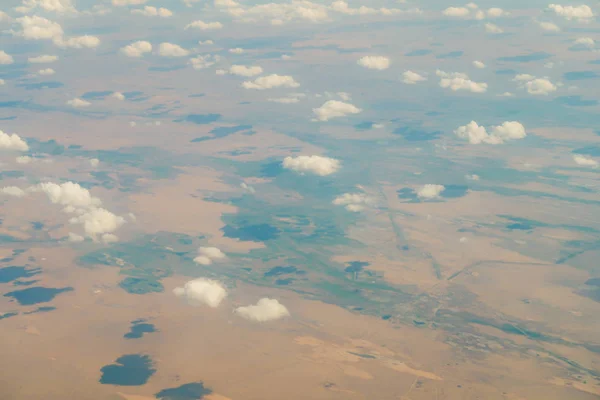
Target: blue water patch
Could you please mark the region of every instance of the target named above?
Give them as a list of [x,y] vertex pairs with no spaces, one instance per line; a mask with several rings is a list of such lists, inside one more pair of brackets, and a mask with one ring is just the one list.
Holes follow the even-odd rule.
[[579,94],[574,96],[562,96],[555,99],[556,102],[569,106],[576,107],[581,107],[594,106],[598,104],[598,101],[594,99],[590,99],[588,100],[584,99]]
[[188,122],[201,125],[205,124],[209,124],[215,122],[221,118],[221,114],[191,114],[180,120],[175,120],[175,122]]
[[358,124],[354,125],[354,128],[357,130],[361,131],[368,130],[372,129],[374,122],[370,121],[365,121]]
[[73,287],[57,288],[35,287],[29,288],[11,292],[5,294],[4,297],[14,298],[21,305],[32,305],[51,301],[59,294],[66,292],[73,291]]
[[144,294],[156,292],[163,292],[164,288],[160,281],[152,277],[128,277],[119,283],[119,286],[131,294]]
[[154,395],[157,399],[162,400],[201,400],[207,395],[211,394],[213,390],[206,388],[202,382],[191,383],[185,384],[175,388],[165,389],[159,392]]
[[423,56],[428,55],[432,53],[432,50],[428,49],[418,49],[406,53],[403,55],[411,57],[416,56]]
[[48,313],[46,312],[48,312],[56,310],[56,307],[51,306],[48,306],[44,307],[39,307],[36,309],[32,311],[27,312],[24,314]]
[[278,161],[273,161],[275,162],[270,162],[261,166],[260,169],[260,176],[262,177],[266,177],[270,178],[275,177],[285,172],[285,170],[283,167],[282,162]]
[[579,80],[594,79],[600,77],[600,75],[594,71],[571,71],[573,72],[568,72],[563,75],[563,79],[570,81]]
[[596,65],[600,65],[600,59],[596,60],[593,60],[588,62],[588,64]]
[[437,54],[436,58],[439,59],[458,58],[464,55],[464,52],[462,51],[452,51],[450,52],[438,55]]
[[132,354],[119,357],[114,364],[108,365],[101,368],[102,375],[99,381],[102,384],[106,384],[124,386],[140,386],[145,384],[148,380],[156,371],[153,367],[152,359],[147,355]]
[[60,88],[64,86],[64,84],[60,82],[54,81],[45,81],[47,82],[32,83],[28,83],[18,84],[15,86],[24,88],[26,90],[34,90],[53,89]]
[[114,93],[113,91],[92,91],[84,93],[81,97],[80,95],[80,97],[85,100],[102,100],[108,96]]
[[405,127],[396,128],[393,132],[394,134],[402,136],[405,140],[413,142],[422,141],[428,141],[437,139],[438,137],[442,135],[442,131],[427,131],[417,128]]
[[0,102],[0,108],[15,108],[19,107],[24,104],[23,102],[19,101],[3,101],[5,102]]
[[600,146],[594,145],[590,145],[573,150],[573,153],[578,154],[580,154],[595,157],[600,157]]
[[468,193],[469,189],[469,187],[465,185],[445,185],[445,188],[441,194],[442,197],[447,198],[459,198],[464,196]]
[[9,313],[0,314],[0,320],[6,319],[15,316],[19,314],[16,312],[7,312]]
[[146,323],[146,321],[142,319],[132,321],[132,325],[129,332],[124,335],[124,338],[129,339],[135,339],[142,338],[146,333],[150,333],[157,332],[153,324]]
[[151,96],[145,96],[143,92],[139,91],[133,91],[129,92],[124,92],[122,93],[124,96],[126,100],[136,102],[142,101],[147,99]]
[[11,282],[18,279],[26,279],[41,273],[41,268],[30,269],[25,266],[8,266],[10,267],[0,268],[0,283],[6,283]]
[[268,224],[249,224],[247,225],[241,220],[239,226],[226,225],[221,229],[225,237],[237,239],[244,241],[248,241],[261,242],[275,239],[279,236],[281,231],[276,227]]
[[497,59],[498,61],[511,62],[515,62],[524,63],[544,60],[549,58],[553,55],[545,52],[535,52],[528,54],[515,56],[511,56],[501,57]]
[[370,265],[371,264],[367,262],[357,261],[352,261],[347,263],[348,265],[344,270],[345,272],[352,273],[357,273],[361,272],[364,268]]
[[212,129],[209,133],[214,135],[215,138],[221,138],[238,132],[247,131],[252,129],[252,125],[236,125],[238,126],[226,127],[217,127]]

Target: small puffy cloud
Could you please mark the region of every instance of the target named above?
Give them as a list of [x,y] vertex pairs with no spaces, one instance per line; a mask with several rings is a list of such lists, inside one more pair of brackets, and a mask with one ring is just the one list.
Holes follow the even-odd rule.
[[427,78],[415,72],[408,70],[403,73],[403,80],[402,78],[403,83],[408,84],[415,84],[419,82],[425,81],[428,79]]
[[0,194],[2,194],[15,197],[23,197],[27,194],[26,193],[25,191],[18,187],[12,186],[8,186],[6,187],[0,188]]
[[462,90],[471,92],[476,93],[482,93],[486,92],[488,87],[487,83],[480,83],[470,80],[467,74],[454,72],[455,73],[448,73],[440,70],[436,70],[436,75],[440,77],[440,81],[439,85],[443,88],[448,88],[454,91],[458,91]]
[[456,17],[465,18],[469,16],[470,12],[469,8],[463,7],[447,7],[442,13],[447,16],[452,17]]
[[4,79],[0,79],[0,86],[6,85],[4,84],[6,83]]
[[302,156],[293,157],[289,156],[284,159],[282,164],[284,168],[303,174],[306,173],[314,174],[320,176],[325,176],[330,175],[340,170],[341,164],[339,160],[333,158],[318,156],[319,155],[306,156],[302,155]]
[[229,70],[229,73],[236,75],[247,77],[251,77],[253,76],[260,75],[263,71],[263,69],[259,66],[252,66],[236,65],[232,65]]
[[1,50],[0,51],[0,65],[5,65],[12,64],[14,61],[13,57],[5,52]]
[[[346,1],[342,0],[336,0],[331,5],[331,9],[337,12],[348,15],[372,15],[376,14],[385,15],[410,14],[418,14],[423,13],[418,9],[402,10],[398,9],[380,8],[378,9],[362,6],[355,8],[350,7]],[[320,15],[326,20],[326,12]]]
[[551,22],[545,22],[541,21],[543,22],[538,22],[539,27],[543,30],[551,32],[559,32],[561,29],[555,24]]
[[70,242],[77,243],[82,242],[86,239],[84,237],[78,234],[71,232],[69,232],[67,240]]
[[18,156],[20,157],[16,157],[15,161],[19,164],[28,164],[35,160],[31,157],[27,156]]
[[390,62],[389,58],[382,56],[364,56],[357,61],[357,64],[361,66],[369,69],[382,70],[388,69],[390,66]]
[[228,50],[230,52],[228,53],[237,54],[241,54],[245,52],[246,51],[242,48],[238,48],[240,47],[236,48],[232,48]]
[[175,295],[185,300],[188,304],[196,306],[206,305],[212,308],[216,308],[227,297],[227,291],[220,281],[204,278],[199,278],[188,282],[182,287],[178,287],[173,290]]
[[23,0],[23,5],[14,9],[18,12],[27,13],[39,7],[45,11],[55,12],[60,13],[76,13],[77,11],[73,5],[71,0]]
[[520,74],[515,76],[514,80],[520,83],[520,87],[525,89],[529,94],[536,95],[548,95],[553,92],[557,90],[557,86],[547,79],[545,78],[536,78],[535,76],[528,74]]
[[219,249],[215,247],[200,247],[198,250],[198,256],[194,258],[194,262],[195,262],[201,265],[211,265],[214,261],[219,260],[226,258],[226,255]]
[[178,45],[170,43],[165,42],[160,44],[158,54],[164,57],[181,57],[189,55],[190,52]]
[[147,0],[112,0],[112,5],[117,6],[140,5],[145,4]]
[[574,155],[573,158],[576,164],[583,166],[586,166],[596,168],[599,166],[599,162],[591,158],[583,156],[584,155]]
[[110,97],[120,101],[124,101],[125,99],[125,95],[120,92],[113,92],[110,96]]
[[472,144],[479,144],[483,143],[496,145],[512,140],[517,140],[526,137],[526,132],[524,126],[520,123],[516,121],[506,121],[501,125],[490,128],[490,132],[488,132],[486,128],[478,125],[475,121],[471,121],[469,124],[459,127],[453,132],[460,138],[468,140]]
[[245,306],[236,308],[235,311],[239,316],[252,321],[261,322],[276,320],[290,315],[288,309],[277,300],[268,298],[262,298],[254,305]]
[[83,108],[88,107],[92,104],[91,103],[85,100],[79,98],[75,98],[70,100],[69,100],[65,103],[68,105],[74,108]]
[[147,53],[152,52],[152,44],[146,41],[137,41],[133,43],[124,47],[120,50],[123,54],[129,57],[140,57]]
[[131,10],[131,13],[145,16],[149,17],[153,17],[157,16],[167,18],[165,17],[170,17],[174,14],[170,10],[162,7],[159,8],[151,6],[146,6],[142,9],[135,9]]
[[285,88],[296,88],[300,86],[300,84],[296,82],[292,76],[284,75],[271,74],[266,76],[257,78],[253,81],[246,81],[242,83],[242,87],[249,89],[254,89],[261,90],[284,87]]
[[49,76],[55,74],[55,71],[51,68],[46,68],[38,71],[38,74],[44,76]]
[[63,38],[58,38],[53,41],[57,46],[65,48],[73,48],[77,49],[88,48],[97,48],[100,44],[100,39],[94,36],[84,35],[85,36],[74,37],[65,39]]
[[280,25],[290,21],[307,21],[315,23],[321,22],[329,20],[328,11],[328,6],[305,0],[289,2],[274,2],[254,5],[247,7],[234,0],[215,0],[214,5],[222,11],[227,13],[233,17],[244,21],[269,20],[272,25]]
[[26,39],[35,40],[62,38],[63,34],[62,27],[57,23],[42,17],[36,16],[26,16],[17,18],[17,22],[21,24],[22,31],[14,33],[15,35],[20,36]]
[[209,54],[204,56],[200,55],[194,58],[191,58],[190,61],[191,64],[194,69],[199,70],[207,68],[212,66],[215,64],[220,61],[220,57],[217,55],[213,56]]
[[58,60],[59,58],[58,56],[54,55],[42,55],[34,57],[29,57],[28,60],[29,63],[39,64],[44,63],[52,63]]
[[564,6],[556,4],[551,4],[547,7],[551,10],[554,11],[556,15],[562,16],[568,20],[575,20],[579,22],[589,22],[595,15],[591,8],[587,5],[571,6]]
[[514,81],[529,81],[535,79],[535,76],[528,74],[519,74],[515,76]]
[[[99,237],[103,242],[107,243],[106,238],[102,237],[106,234],[112,233],[122,226],[125,222],[124,218],[113,213],[103,208],[91,208],[90,210],[83,213],[70,219],[69,222],[73,224],[82,224],[86,234],[95,240]],[[113,235],[111,235],[110,239],[114,239]]]
[[435,184],[426,184],[417,190],[416,194],[418,198],[426,200],[432,199],[439,198],[441,193],[446,189],[443,185]]
[[266,99],[270,102],[273,102],[283,104],[294,104],[299,102],[301,98],[305,97],[306,95],[302,93],[291,93],[284,97],[274,98],[270,98]]
[[465,177],[467,180],[478,181],[480,180],[480,178],[479,176],[475,174],[470,174],[472,175],[465,175]]
[[326,102],[320,107],[312,109],[314,113],[317,117],[317,120],[322,121],[327,121],[333,118],[343,117],[352,114],[356,114],[361,112],[362,110],[352,104],[340,101],[334,100],[330,100]]
[[91,208],[101,206],[101,200],[93,196],[90,191],[73,182],[69,181],[61,184],[57,184],[49,182],[42,183],[33,188],[34,191],[41,191],[46,194],[49,199],[52,203],[75,208]]
[[504,32],[504,30],[496,25],[491,23],[486,23],[485,25],[485,29],[487,33],[494,34],[499,34]]
[[500,8],[494,7],[487,10],[486,13],[489,18],[496,18],[504,16],[507,16],[509,13]]
[[100,162],[97,158],[94,158],[89,160],[90,166],[94,167],[94,168],[98,166]]
[[201,45],[212,45],[215,43],[211,40],[206,40],[204,41],[199,41],[198,44]]
[[373,199],[363,193],[345,193],[333,199],[332,204],[337,205],[345,206],[348,211],[357,212],[361,211],[367,206],[373,203]]
[[579,37],[581,38],[577,38],[574,42],[574,47],[578,48],[587,49],[594,49],[595,47],[595,41],[593,38],[589,37]]
[[481,69],[486,68],[486,66],[483,62],[479,61],[473,61],[473,65],[477,68]]
[[223,25],[219,22],[205,22],[201,20],[197,20],[185,26],[185,29],[191,29],[189,28],[197,29],[205,31],[222,29]]
[[19,135],[15,134],[7,134],[0,130],[0,151],[3,150],[28,151],[29,149],[27,144]]

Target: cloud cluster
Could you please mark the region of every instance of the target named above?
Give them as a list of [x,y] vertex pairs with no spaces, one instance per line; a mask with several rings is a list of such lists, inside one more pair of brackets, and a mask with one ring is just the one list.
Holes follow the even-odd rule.
[[443,88],[448,88],[454,91],[468,91],[474,93],[485,93],[488,87],[487,83],[480,83],[472,81],[467,74],[455,72],[451,73],[445,72],[440,70],[436,70],[436,75],[440,77],[440,81],[439,85]]
[[427,200],[439,198],[441,193],[446,189],[443,185],[435,184],[426,184],[420,188],[416,191],[417,197],[420,199]]
[[19,151],[28,151],[29,148],[25,140],[22,139],[19,135],[15,134],[8,134],[0,130],[0,151],[4,150]]
[[189,56],[190,52],[178,45],[166,42],[160,44],[158,54],[164,57],[180,57]]
[[22,5],[15,8],[15,11],[25,14],[28,13],[37,8],[50,12],[63,13],[78,13],[74,6],[72,0],[23,0]]
[[403,73],[403,77],[402,82],[406,84],[415,84],[419,82],[425,81],[428,79],[427,78],[415,72],[408,70]]
[[330,100],[326,102],[320,107],[313,109],[313,112],[316,116],[318,121],[327,121],[333,118],[337,118],[342,117],[353,114],[359,114],[362,110],[352,104],[336,100]]
[[363,193],[345,193],[335,198],[332,202],[332,204],[345,206],[348,211],[357,212],[363,211],[365,207],[373,203],[373,199],[365,194]]
[[168,9],[160,7],[160,8],[155,7],[151,6],[146,6],[142,9],[135,9],[131,10],[131,13],[149,17],[154,17],[156,16],[165,18],[170,17],[174,14]]
[[173,290],[175,295],[183,299],[190,305],[199,306],[206,305],[212,308],[218,307],[227,295],[227,291],[221,282],[215,280],[204,278],[199,278],[187,282],[183,287],[178,287]]
[[390,61],[388,57],[380,56],[364,56],[357,61],[357,64],[364,67],[369,69],[382,70],[388,69],[390,66]]
[[273,74],[257,78],[253,81],[246,81],[242,83],[242,87],[246,89],[254,89],[261,90],[284,87],[285,88],[296,88],[300,86],[300,85],[292,76]]
[[449,17],[462,18],[473,18],[477,20],[482,20],[486,18],[497,18],[509,15],[509,13],[500,8],[494,7],[486,10],[480,9],[477,5],[473,3],[469,3],[466,7],[449,7],[442,11],[442,14]]
[[468,140],[472,144],[481,144],[483,143],[495,145],[504,143],[508,141],[521,139],[526,137],[526,132],[524,126],[520,123],[516,121],[506,121],[501,125],[490,128],[490,132],[487,131],[485,127],[478,125],[475,121],[471,121],[469,124],[459,127],[453,132],[460,138]]
[[572,6],[564,6],[556,4],[551,4],[547,7],[551,10],[554,11],[556,15],[561,16],[569,20],[573,20],[584,23],[590,22],[595,15],[593,11],[590,7],[586,5]]
[[235,309],[235,313],[244,318],[252,321],[261,322],[276,320],[290,315],[288,309],[277,300],[269,298],[261,298],[255,305],[243,306]]
[[205,22],[201,20],[198,20],[186,25],[184,29],[198,29],[204,31],[216,30],[224,28],[223,27],[223,25],[219,22]]
[[226,258],[226,255],[219,249],[215,247],[199,247],[198,252],[198,256],[194,258],[194,262],[201,265],[211,265],[215,261],[221,260]]
[[137,41],[120,49],[121,53],[129,57],[142,57],[143,55],[152,51],[152,43],[145,41]]
[[209,54],[204,56],[200,55],[190,59],[190,63],[194,69],[199,70],[211,67],[217,63],[221,60],[220,56],[216,55],[211,55]]
[[525,89],[529,94],[536,95],[548,95],[553,92],[557,91],[557,85],[556,85],[546,78],[536,78],[535,76],[528,74],[517,74],[513,80],[519,83],[519,87]]
[[86,35],[71,38],[65,37],[61,25],[45,18],[33,15],[35,16],[25,16],[15,19],[21,26],[21,31],[11,31],[13,35],[22,37],[29,40],[51,40],[56,46],[64,48],[74,48],[78,49],[85,48],[94,48],[100,45],[100,39],[94,36]]
[[259,66],[232,65],[229,70],[229,73],[235,75],[247,77],[252,77],[258,75],[260,75],[263,71],[263,69]]
[[337,0],[332,3],[331,8],[332,10],[343,14],[350,15],[376,15],[376,14],[388,16],[390,15],[407,14],[421,14],[422,12],[420,9],[416,8],[406,10],[385,8],[379,8],[377,9],[364,6],[361,6],[357,8],[351,8],[346,1],[341,0]]
[[304,156],[293,157],[289,156],[284,159],[282,164],[284,168],[303,174],[306,173],[314,174],[320,176],[325,176],[330,175],[338,171],[341,167],[341,162],[337,159],[315,155],[309,156]]

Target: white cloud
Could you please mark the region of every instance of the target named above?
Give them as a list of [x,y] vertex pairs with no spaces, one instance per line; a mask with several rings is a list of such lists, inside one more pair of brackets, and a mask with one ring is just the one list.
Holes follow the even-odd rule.
[[196,306],[207,305],[212,308],[217,308],[227,295],[227,292],[224,286],[218,281],[205,278],[199,278],[188,282],[182,287],[178,287],[173,290],[175,295],[186,300],[188,304]]
[[284,159],[282,164],[284,168],[294,171],[301,174],[308,173],[320,176],[325,176],[330,175],[336,172],[341,168],[341,164],[339,160],[333,158],[318,156],[319,155],[305,156],[301,156],[293,157],[289,156]]
[[195,262],[201,265],[211,265],[215,261],[224,259],[226,256],[221,250],[215,247],[200,247],[198,250],[198,256],[194,258],[194,262]]
[[543,30],[551,32],[559,32],[561,29],[555,24],[551,22],[538,22],[539,27]]
[[262,73],[263,69],[259,66],[252,66],[236,65],[232,65],[229,70],[229,73],[236,75],[247,77],[250,77],[258,75]]
[[382,56],[364,56],[357,61],[358,65],[362,66],[369,69],[384,70],[389,68],[390,62],[389,58]]
[[29,149],[27,144],[21,137],[16,134],[7,134],[0,130],[0,150],[28,151]]
[[76,243],[80,242],[82,242],[86,239],[84,237],[78,234],[71,232],[69,232],[67,241]]
[[319,108],[314,108],[313,111],[319,121],[327,121],[333,118],[343,117],[352,114],[356,114],[361,112],[362,110],[352,104],[340,101],[334,100],[330,100],[326,102]]
[[18,156],[20,157],[16,157],[15,161],[19,164],[28,164],[35,160],[34,159],[28,156]]
[[496,25],[491,23],[486,23],[485,25],[485,29],[487,33],[495,34],[499,34],[504,32],[504,30]]
[[68,105],[74,108],[83,108],[87,107],[91,105],[91,103],[85,100],[83,100],[79,98],[76,98],[69,100],[65,103]]
[[29,63],[52,63],[58,60],[59,58],[58,56],[52,55],[42,55],[34,57],[29,57],[28,60]]
[[47,69],[42,69],[38,71],[38,74],[43,76],[47,76],[55,74],[55,71],[51,68],[45,68]]
[[525,88],[529,94],[536,95],[547,95],[557,90],[557,86],[547,79],[545,78],[536,78],[534,76],[527,74],[518,74],[514,79],[515,81],[522,82],[520,87]]
[[124,54],[129,57],[140,57],[147,53],[152,52],[152,44],[146,41],[136,41],[131,44],[124,47],[119,50]]
[[403,73],[403,83],[408,84],[415,84],[422,81],[426,81],[428,79],[427,78],[415,72],[408,70]]
[[89,160],[90,165],[95,168],[96,167],[98,166],[100,162],[97,158],[94,158]]
[[41,191],[45,193],[53,204],[57,204],[73,208],[91,208],[101,206],[101,200],[93,196],[90,191],[73,182],[68,181],[59,185],[54,183],[48,182],[42,183],[31,189],[34,191]]
[[15,8],[16,12],[27,13],[38,7],[46,11],[61,13],[76,13],[77,11],[73,5],[71,0],[23,0],[22,6]]
[[140,5],[145,4],[147,0],[112,0],[112,4],[115,6],[121,6],[136,5]]
[[227,50],[230,52],[228,53],[237,54],[241,54],[245,52],[245,50],[241,48],[237,47],[239,48],[234,48]]
[[193,68],[197,70],[204,69],[214,65],[215,64],[220,61],[220,57],[217,55],[213,56],[209,54],[204,56],[200,55],[194,58],[190,58],[190,64],[191,62]]
[[13,57],[5,52],[1,50],[0,51],[0,65],[5,65],[12,64],[14,61]]
[[25,191],[17,187],[13,186],[9,186],[1,188],[0,189],[0,193],[3,194],[15,197],[23,197],[27,194],[26,193]]
[[454,17],[466,18],[470,15],[470,11],[468,8],[464,7],[447,7],[442,13],[447,16]]
[[417,190],[416,194],[418,198],[427,200],[432,199],[439,198],[441,193],[446,189],[443,185],[435,184],[426,184]]
[[314,3],[307,0],[298,0],[287,3],[273,3],[260,4],[247,7],[234,0],[215,0],[214,3],[217,8],[233,17],[241,20],[245,22],[254,22],[258,20],[268,20],[274,25],[280,25],[286,22],[293,21],[323,22],[329,20],[328,7],[324,5]]
[[[337,0],[332,3],[331,8],[332,10],[343,14],[350,15],[372,15],[376,14],[385,15],[410,14],[419,14],[423,12],[417,8],[406,10],[383,8],[378,9],[362,6],[355,8],[350,7],[346,1],[341,0]],[[325,18],[324,14],[322,18]]]
[[472,175],[465,175],[465,177],[467,180],[478,181],[480,180],[480,178],[479,176],[475,174],[470,174]]
[[113,92],[110,96],[110,97],[120,101],[124,101],[125,99],[125,95],[120,92]]
[[348,211],[357,212],[361,211],[367,206],[373,203],[373,199],[363,193],[345,193],[333,199],[332,204],[345,206]]
[[477,68],[481,69],[486,68],[486,66],[483,62],[479,61],[473,61],[473,65]]
[[568,20],[575,20],[579,22],[589,22],[595,15],[590,7],[586,5],[572,6],[564,6],[556,4],[551,4],[547,7],[556,13],[556,14],[565,18]]
[[455,73],[448,73],[440,70],[436,70],[436,75],[440,77],[440,81],[439,85],[443,88],[449,88],[454,91],[464,90],[475,93],[482,93],[486,92],[488,87],[487,83],[480,83],[470,80],[467,74],[454,72]]
[[[91,208],[91,209],[81,214],[70,219],[69,222],[73,224],[82,224],[85,232],[89,236],[96,241],[99,234],[101,239],[104,243],[108,242],[104,236],[104,235],[115,231],[125,223],[125,219],[103,208]],[[111,243],[115,237],[112,235],[108,237]]]
[[504,16],[507,16],[509,13],[500,8],[494,7],[487,10],[487,16],[491,18],[496,18]]
[[589,37],[580,37],[575,40],[574,43],[575,46],[581,47],[589,49],[593,49],[595,46],[595,41],[593,38]]
[[36,40],[62,38],[63,34],[62,27],[57,23],[42,17],[36,16],[25,16],[23,17],[17,18],[17,22],[21,24],[22,30],[23,31],[14,33],[15,35],[24,37],[25,39]]
[[6,85],[4,84],[6,83],[4,79],[0,79],[0,86]]
[[599,166],[599,162],[591,158],[586,157],[582,155],[574,155],[573,158],[576,164],[583,166],[587,166],[595,168]]
[[160,7],[161,8],[159,8],[151,6],[146,6],[142,9],[135,9],[131,10],[132,15],[133,14],[137,14],[149,17],[153,17],[155,16],[162,17],[167,18],[165,17],[170,17],[174,14],[168,9]]
[[479,144],[484,143],[496,145],[497,144],[501,144],[507,141],[521,139],[527,136],[524,126],[520,123],[516,121],[507,121],[500,125],[491,128],[489,134],[485,127],[478,125],[475,121],[471,121],[469,124],[459,127],[453,132],[460,138],[468,140],[472,144]]
[[74,37],[65,39],[61,37],[62,38],[55,38],[54,42],[57,46],[65,48],[74,48],[78,49],[85,48],[97,48],[100,44],[100,39],[94,36],[84,35],[85,36]]
[[12,19],[8,14],[2,11],[0,11],[0,22],[7,21],[11,21]]
[[288,97],[273,98],[269,98],[267,99],[268,101],[282,104],[294,104],[299,102],[301,98],[307,97],[306,96],[306,95],[302,93],[291,93],[286,96]]
[[160,56],[167,57],[181,57],[189,55],[190,52],[178,45],[170,43],[165,42],[160,44],[158,52]]
[[212,45],[215,43],[211,40],[206,40],[204,41],[199,41],[198,44],[201,45]]
[[277,300],[268,298],[262,298],[254,305],[245,306],[236,308],[235,312],[242,317],[246,319],[258,322],[264,322],[279,319],[290,315],[288,309]]
[[242,83],[242,87],[249,89],[253,89],[262,90],[281,87],[288,88],[295,88],[300,86],[300,84],[296,82],[292,76],[272,74],[266,76],[257,78],[253,81],[246,81]]
[[204,31],[222,29],[223,25],[219,22],[205,22],[201,20],[197,20],[185,26],[185,29],[191,29],[189,28],[199,29]]

